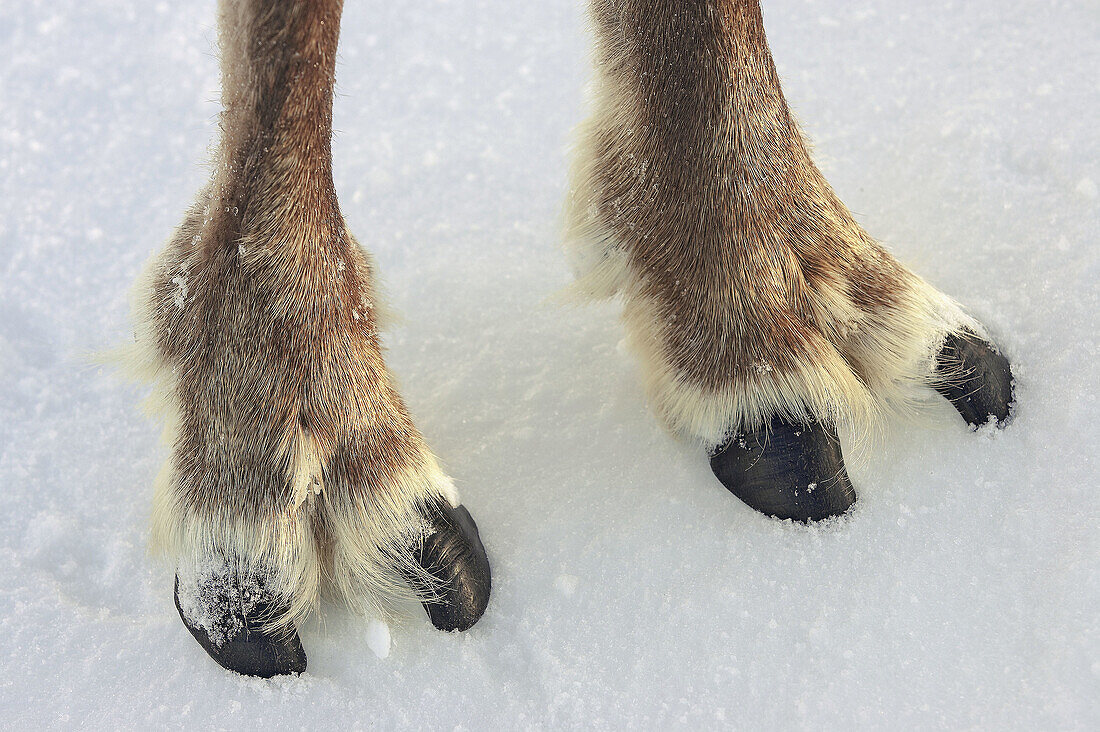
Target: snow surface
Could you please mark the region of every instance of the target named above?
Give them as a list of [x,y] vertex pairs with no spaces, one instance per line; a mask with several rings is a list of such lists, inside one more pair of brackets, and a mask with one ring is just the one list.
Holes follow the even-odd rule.
[[824,170],[863,223],[908,263],[987,322],[1015,363],[1021,404],[1007,432],[969,434],[947,404],[935,409],[935,428],[893,424],[865,465],[851,468],[862,499],[848,521],[812,529],[767,520],[730,497],[714,480],[702,455],[665,437],[648,414],[612,305],[568,311],[549,300],[569,279],[557,239],[569,128],[580,120],[587,45],[580,2],[487,0],[349,1],[343,26],[335,141],[336,180],[346,218],[377,259],[405,325],[389,337],[390,361],[418,420],[478,521],[493,564],[495,594],[484,620],[466,635],[439,634],[420,613],[390,628],[330,606],[301,630],[311,666],[304,676],[264,682],[235,676],[213,665],[183,627],[172,604],[172,571],[149,561],[145,549],[152,480],[164,455],[156,429],[134,409],[141,392],[88,365],[83,355],[128,338],[125,292],[145,258],[161,245],[200,185],[217,112],[214,1],[64,0],[0,4],[0,310],[0,726],[119,728],[699,728],[1100,728],[1100,540],[1097,457],[1100,379],[1097,125],[1100,9],[1095,2],[1030,0],[767,0],[766,23],[789,98],[814,138]]

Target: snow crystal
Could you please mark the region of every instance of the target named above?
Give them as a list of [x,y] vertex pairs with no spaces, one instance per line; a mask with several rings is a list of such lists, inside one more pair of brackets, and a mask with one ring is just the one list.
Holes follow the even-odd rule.
[[243,621],[239,616],[226,610],[235,606],[240,600],[240,593],[235,583],[227,573],[204,576],[181,567],[177,596],[180,610],[188,622],[204,631],[216,648],[220,646],[228,640],[240,634],[244,629]]
[[389,626],[383,621],[378,619],[373,619],[367,622],[366,635],[366,641],[368,646],[375,656],[381,659],[387,658],[390,654],[391,638]]
[[568,597],[574,595],[577,589],[579,582],[579,578],[573,575],[565,574],[557,576],[555,580],[555,587],[564,595]]
[[173,292],[173,300],[178,308],[184,308],[188,291],[187,276],[180,275],[172,278],[172,283],[177,285],[177,289]]
[[208,559],[184,564],[177,568],[179,609],[191,624],[202,629],[217,648],[244,630],[244,618],[255,616],[257,606],[263,596],[263,585],[259,577],[252,575],[242,575],[231,565],[219,560]]

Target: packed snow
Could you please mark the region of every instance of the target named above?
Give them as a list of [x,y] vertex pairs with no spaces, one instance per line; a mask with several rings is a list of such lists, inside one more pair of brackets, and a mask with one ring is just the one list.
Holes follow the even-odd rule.
[[310,666],[305,675],[268,681],[242,678],[216,667],[182,625],[172,601],[172,572],[146,552],[152,481],[165,455],[156,427],[136,410],[142,391],[89,362],[88,354],[129,339],[126,292],[146,257],[159,248],[203,181],[219,108],[213,1],[64,0],[0,5],[0,405],[0,725],[9,728],[711,728],[875,728],[1100,729],[1100,473],[1097,461],[1100,382],[1098,200],[1100,13],[1094,3],[1065,0],[766,0],[765,20],[788,97],[813,140],[824,171],[864,225],[911,266],[986,322],[1016,367],[1019,405],[1010,428],[970,433],[947,403],[934,406],[922,424],[892,423],[852,475],[861,499],[847,519],[812,529],[760,517],[721,489],[700,452],[665,435],[649,415],[613,304],[568,310],[554,299],[570,279],[557,240],[570,128],[582,118],[588,47],[582,2],[350,0],[344,12],[335,117],[335,175],[345,217],[379,262],[390,301],[404,320],[388,337],[389,359],[420,426],[462,491],[494,564],[494,595],[483,621],[464,635],[439,634],[415,606],[405,622],[388,624],[329,606],[300,629]]

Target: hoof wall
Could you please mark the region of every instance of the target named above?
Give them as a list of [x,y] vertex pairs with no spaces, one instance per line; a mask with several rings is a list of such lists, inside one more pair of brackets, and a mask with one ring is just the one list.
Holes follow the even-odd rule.
[[1009,362],[994,346],[968,331],[949,335],[936,359],[936,373],[943,380],[934,388],[947,399],[973,428],[983,426],[992,416],[999,426],[1004,426],[1009,418],[1011,405],[1014,399],[1012,374]]
[[236,583],[226,585],[224,577],[201,580],[186,588],[181,602],[181,584],[178,575],[175,584],[175,605],[185,626],[207,653],[223,668],[244,675],[265,678],[281,675],[305,672],[306,656],[297,633],[292,629],[279,634],[261,630],[265,622],[276,615],[278,608],[271,598],[254,589],[246,590]]
[[817,422],[807,425],[793,424],[775,417],[766,427],[735,435],[715,450],[710,459],[712,470],[721,483],[736,496],[757,511],[776,518],[807,522],[818,521],[841,515],[853,505],[857,497],[845,469],[839,440],[834,429]]
[[431,506],[427,514],[432,523],[431,533],[426,536],[414,554],[415,560],[438,582],[435,599],[422,602],[435,628],[446,631],[465,631],[474,625],[482,616],[487,606],[491,589],[491,572],[489,562],[476,525],[468,510],[463,506],[453,507],[443,503]]

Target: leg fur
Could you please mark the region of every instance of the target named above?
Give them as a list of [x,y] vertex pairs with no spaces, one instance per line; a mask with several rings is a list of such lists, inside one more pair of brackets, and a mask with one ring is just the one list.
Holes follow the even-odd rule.
[[458,506],[458,495],[417,431],[382,359],[372,263],[344,226],[332,182],[330,148],[332,88],[341,3],[336,1],[221,0],[219,12],[223,81],[222,137],[213,177],[161,254],[152,259],[134,291],[138,354],[143,375],[152,381],[172,454],[157,483],[153,527],[153,545],[186,575],[228,563],[239,578],[260,577],[281,609],[268,619],[268,628],[288,628],[312,607],[324,588],[359,608],[379,608],[395,595],[432,597],[436,578],[417,561],[418,545],[433,529],[433,505]]
[[713,448],[731,434],[764,428],[776,415],[795,423],[844,423],[862,433],[885,411],[910,408],[915,386],[938,385],[957,376],[936,368],[936,355],[949,334],[982,331],[955,303],[910,272],[861,229],[816,168],[783,97],[765,37],[758,0],[683,0],[590,0],[596,40],[592,117],[581,128],[566,216],[566,247],[578,276],[576,290],[587,297],[623,296],[628,341],[640,358],[651,405],[670,429]]

